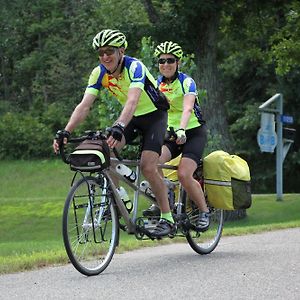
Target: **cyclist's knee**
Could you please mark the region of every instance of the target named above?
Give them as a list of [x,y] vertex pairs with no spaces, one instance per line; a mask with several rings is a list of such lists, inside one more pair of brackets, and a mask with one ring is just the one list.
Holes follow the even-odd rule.
[[157,168],[155,164],[151,164],[148,162],[144,161],[143,163],[142,161],[140,165],[142,174],[147,178],[152,177],[153,177],[155,173],[156,175],[157,169]]
[[187,184],[193,179],[192,174],[193,173],[189,172],[191,171],[186,169],[180,168],[178,170],[178,179],[183,185]]

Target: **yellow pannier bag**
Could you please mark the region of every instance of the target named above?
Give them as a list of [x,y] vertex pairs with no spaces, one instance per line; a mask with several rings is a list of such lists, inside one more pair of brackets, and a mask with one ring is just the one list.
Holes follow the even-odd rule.
[[[167,169],[163,169],[163,171],[164,177],[165,177],[174,182],[178,181],[178,179],[177,170]],[[178,166],[181,159],[181,155],[180,155],[165,164],[167,165],[174,166]]]
[[[169,180],[174,183],[178,182],[178,179],[177,170],[167,169],[163,169],[163,173],[164,177],[168,179]],[[166,165],[177,166],[178,166],[181,159],[181,155],[180,155],[170,161],[166,163]],[[179,193],[178,185],[175,185],[174,188],[175,200],[179,199],[178,198],[178,191]]]
[[[164,177],[171,181],[171,182],[176,183],[178,182],[178,177],[177,170],[167,169],[163,169],[163,173]],[[180,154],[179,156],[166,163],[168,165],[174,166],[178,166],[182,157]],[[174,196],[176,202],[178,200],[179,192],[179,186],[176,184],[174,187]],[[186,209],[189,209],[191,206],[191,200],[188,198],[187,197]]]
[[209,204],[216,208],[227,210],[246,209],[250,207],[252,202],[251,196],[250,171],[247,162],[238,156],[236,155],[231,155],[223,151],[219,150],[211,153],[203,159],[204,180],[205,190]]

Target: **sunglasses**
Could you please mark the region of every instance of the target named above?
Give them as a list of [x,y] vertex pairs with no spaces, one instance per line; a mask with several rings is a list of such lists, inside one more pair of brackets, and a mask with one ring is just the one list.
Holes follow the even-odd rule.
[[166,58],[160,58],[158,61],[159,64],[165,64],[167,61],[167,64],[173,64],[178,60],[174,58],[170,58],[164,59]]
[[116,48],[110,47],[112,48],[103,49],[99,49],[98,52],[99,56],[102,57],[103,57],[105,53],[107,56],[110,56],[114,54],[116,50]]

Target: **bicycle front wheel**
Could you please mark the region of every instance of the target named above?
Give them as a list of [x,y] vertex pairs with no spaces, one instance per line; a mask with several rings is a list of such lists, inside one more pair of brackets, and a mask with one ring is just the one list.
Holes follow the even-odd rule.
[[[224,210],[218,209],[210,208],[210,225],[207,231],[203,232],[196,232],[193,228],[195,227],[190,228],[186,236],[187,241],[194,251],[200,254],[209,254],[215,249],[219,242],[222,234],[224,218]],[[194,225],[198,217],[199,211],[198,209],[194,209],[187,213],[191,224]]]
[[69,193],[66,200],[63,213],[63,238],[66,251],[70,260],[76,269],[83,274],[88,276],[97,275],[104,271],[109,264],[115,252],[115,249],[118,243],[119,233],[119,226],[117,212],[112,199],[113,195],[109,192],[108,179],[102,174],[97,178],[90,176],[82,178],[74,184]]

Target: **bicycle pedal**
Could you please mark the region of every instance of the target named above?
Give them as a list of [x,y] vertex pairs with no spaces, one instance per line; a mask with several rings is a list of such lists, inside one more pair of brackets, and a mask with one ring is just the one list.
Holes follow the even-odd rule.
[[159,218],[147,218],[145,219],[144,220],[144,224],[145,228],[149,230],[154,229],[157,225],[159,221]]
[[149,240],[149,239],[153,240],[155,239],[151,234],[151,232],[144,227],[137,226],[135,235],[137,239],[142,240]]
[[136,230],[135,234],[136,238],[140,240],[151,239],[153,240],[153,238],[151,235],[151,234],[150,230],[155,227],[158,221],[152,220],[148,221],[150,220],[147,218],[139,217],[141,218],[137,218],[135,224],[136,222]]

